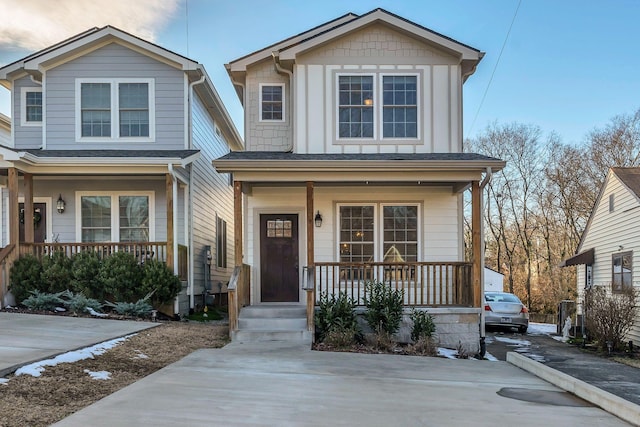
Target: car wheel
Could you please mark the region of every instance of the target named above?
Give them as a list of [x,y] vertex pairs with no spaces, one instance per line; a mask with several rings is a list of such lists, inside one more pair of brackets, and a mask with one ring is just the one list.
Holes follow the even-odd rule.
[[528,327],[526,326],[520,326],[519,328],[518,326],[518,331],[521,333],[525,334],[527,331]]

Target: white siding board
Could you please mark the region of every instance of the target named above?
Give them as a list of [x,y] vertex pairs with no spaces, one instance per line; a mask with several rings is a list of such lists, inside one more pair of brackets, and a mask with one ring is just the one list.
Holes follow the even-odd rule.
[[326,119],[323,114],[324,96],[323,98],[324,90],[323,67],[319,65],[309,65],[307,76],[307,101],[305,104],[308,109],[308,116],[306,121],[308,145],[307,146],[310,153],[322,153],[324,148],[323,146],[324,136],[324,124]]

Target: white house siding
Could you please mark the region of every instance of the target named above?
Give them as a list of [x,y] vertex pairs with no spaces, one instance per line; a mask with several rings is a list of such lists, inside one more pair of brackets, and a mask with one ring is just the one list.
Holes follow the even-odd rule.
[[13,81],[12,94],[12,125],[14,133],[16,148],[40,148],[42,145],[42,126],[21,126],[22,114],[21,101],[23,88],[31,88],[38,89],[42,88],[39,84],[35,83],[28,77],[23,77]]
[[[581,250],[595,248],[595,255],[593,269],[593,284],[610,288],[612,280],[612,255],[615,253],[632,251],[633,283],[635,287],[640,287],[640,230],[637,226],[640,222],[640,203],[636,196],[619,180],[615,174],[610,173],[603,192],[594,212],[581,246]],[[584,285],[584,266],[578,266],[578,291],[582,297]],[[629,338],[634,341],[640,341],[640,322],[637,322]],[[612,193],[614,197],[614,211],[609,213],[609,197]]]
[[[288,76],[279,74],[275,70],[273,62],[270,58],[253,66],[247,70],[245,111],[246,131],[247,151],[290,151],[292,142],[292,134],[291,93]],[[260,122],[260,84],[271,84],[284,84],[284,98],[285,108],[284,115],[285,119],[282,123],[277,121],[269,122]]]
[[[322,227],[314,227],[315,241],[315,261],[320,262],[334,262],[338,260],[338,249],[337,208],[338,204],[393,203],[418,205],[421,218],[420,224],[419,261],[462,261],[461,232],[458,223],[459,209],[458,196],[453,196],[450,187],[355,187],[326,187],[317,185],[314,190],[314,210],[320,212],[323,218]],[[259,303],[259,274],[260,256],[259,215],[263,213],[294,213],[299,215],[298,235],[299,239],[299,262],[301,266],[306,265],[306,189],[302,187],[273,188],[255,187],[247,203],[245,226],[246,263],[252,266],[252,304]]]
[[116,141],[98,142],[82,142],[82,149],[184,149],[184,93],[185,87],[184,72],[118,44],[112,43],[46,71],[45,77],[46,119],[46,149],[77,149],[75,113],[76,91],[76,78],[154,78],[155,96],[155,142]]
[[[226,285],[233,267],[234,254],[233,219],[233,187],[229,184],[229,174],[218,174],[211,165],[211,161],[228,153],[228,147],[221,138],[216,134],[214,121],[207,112],[199,98],[195,95],[192,110],[193,124],[192,122],[193,147],[201,150],[200,157],[192,166],[192,173],[191,184],[193,211],[193,243],[191,247],[194,264],[193,274],[194,292],[197,296],[203,292],[205,277],[204,246],[210,245],[212,250],[212,260],[210,268],[212,284],[220,282]],[[216,215],[227,222],[227,269],[216,268]]]

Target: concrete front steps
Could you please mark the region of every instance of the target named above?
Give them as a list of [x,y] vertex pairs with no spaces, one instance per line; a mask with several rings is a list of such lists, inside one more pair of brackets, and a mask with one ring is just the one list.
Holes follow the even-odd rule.
[[244,307],[240,311],[238,319],[238,330],[232,333],[232,341],[243,342],[276,341],[311,344],[312,342],[312,333],[307,330],[306,311],[306,307],[299,305],[257,305]]

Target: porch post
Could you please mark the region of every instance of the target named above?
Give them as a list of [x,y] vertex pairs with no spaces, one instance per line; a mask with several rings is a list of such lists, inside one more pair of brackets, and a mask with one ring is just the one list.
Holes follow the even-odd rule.
[[[307,216],[306,226],[307,232],[307,266],[315,276],[314,267],[314,249],[315,245],[314,240],[315,233],[314,224],[314,182],[306,182],[307,202],[306,210]],[[314,331],[315,290],[316,289],[310,289],[305,292],[306,297],[307,326],[309,331]]]
[[479,181],[472,181],[472,188],[472,263],[473,299],[473,307],[481,307],[482,296],[481,294],[482,262],[482,251],[481,228],[482,217],[481,214],[481,192],[479,184]]
[[243,265],[243,238],[242,234],[243,230],[242,224],[243,220],[242,209],[242,181],[234,181],[234,265],[237,267]]
[[173,179],[170,173],[166,173],[166,204],[167,226],[167,242],[166,265],[172,271],[174,271],[174,226],[173,203]]
[[13,168],[8,168],[8,178],[9,200],[8,212],[9,214],[9,223],[10,243],[15,245],[14,253],[19,255],[19,214],[18,191],[18,174],[17,169],[12,167]]
[[33,217],[34,213],[33,198],[33,175],[29,173],[23,173],[24,182],[24,239],[25,243],[34,243],[34,226]]

